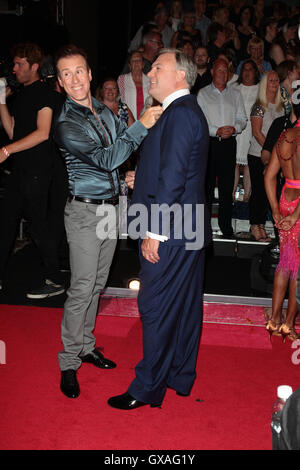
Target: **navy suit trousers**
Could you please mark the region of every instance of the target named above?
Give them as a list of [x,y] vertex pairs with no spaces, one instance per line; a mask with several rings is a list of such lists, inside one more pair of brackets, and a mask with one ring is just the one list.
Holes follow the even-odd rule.
[[134,398],[146,403],[160,403],[163,399],[167,386],[185,394],[189,393],[196,377],[195,370],[202,324],[203,294],[203,279],[205,254],[204,250],[198,251],[186,251],[184,246],[171,246],[161,243],[159,249],[160,260],[156,265],[146,261],[140,254],[141,268],[140,276],[141,288],[138,298],[138,304],[141,316],[143,328],[143,360],[135,367],[136,377],[131,384],[128,391]]

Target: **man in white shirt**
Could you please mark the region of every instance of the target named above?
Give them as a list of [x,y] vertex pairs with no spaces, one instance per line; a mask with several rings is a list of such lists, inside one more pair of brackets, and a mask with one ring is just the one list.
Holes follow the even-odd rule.
[[208,164],[207,181],[207,197],[209,206],[211,207],[213,200],[216,178],[218,178],[219,206],[218,221],[220,230],[225,238],[233,238],[232,220],[232,193],[233,189],[236,160],[236,142],[235,135],[241,133],[246,126],[247,118],[242,98],[239,91],[227,86],[228,76],[228,63],[223,59],[217,59],[214,63],[212,70],[212,74],[213,80],[211,84],[201,89],[198,94],[198,102],[208,122],[210,139],[210,148]]

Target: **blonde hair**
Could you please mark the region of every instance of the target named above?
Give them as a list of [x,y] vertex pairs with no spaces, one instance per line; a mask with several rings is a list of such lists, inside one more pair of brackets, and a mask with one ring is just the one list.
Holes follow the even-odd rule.
[[[260,80],[258,93],[256,103],[260,104],[267,112],[269,103],[267,97],[267,87],[268,77],[271,73],[275,73],[278,76],[277,72],[273,70],[270,71],[265,73],[264,74]],[[281,97],[280,86],[278,86],[278,89],[275,100],[276,111],[280,112],[283,108],[282,98]]]
[[264,43],[262,39],[256,36],[254,36],[248,41],[247,46],[247,52],[250,56],[251,55],[250,51],[250,47],[254,45],[255,46],[260,45],[262,48],[262,56],[264,53]]

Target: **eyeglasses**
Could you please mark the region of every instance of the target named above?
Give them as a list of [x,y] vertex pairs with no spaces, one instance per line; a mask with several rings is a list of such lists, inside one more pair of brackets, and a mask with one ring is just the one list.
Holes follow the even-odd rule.
[[162,42],[161,41],[157,41],[150,39],[149,40],[149,41],[157,44],[162,45]]

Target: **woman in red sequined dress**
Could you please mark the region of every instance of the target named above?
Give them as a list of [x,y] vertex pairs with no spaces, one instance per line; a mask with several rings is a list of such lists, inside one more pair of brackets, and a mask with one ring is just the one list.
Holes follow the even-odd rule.
[[[266,326],[270,334],[282,335],[284,339],[288,337],[293,341],[300,338],[295,329],[295,320],[298,310],[296,295],[297,278],[300,260],[300,254],[298,246],[300,219],[300,87],[294,93],[293,107],[298,121],[293,128],[284,130],[274,147],[270,161],[265,174],[265,186],[275,223],[279,231],[280,241],[280,258],[274,278],[272,302],[272,315]],[[281,170],[285,178],[285,184],[282,191],[279,205],[276,196],[276,175]],[[282,306],[287,288],[289,288],[288,309],[284,323],[282,317]]]

